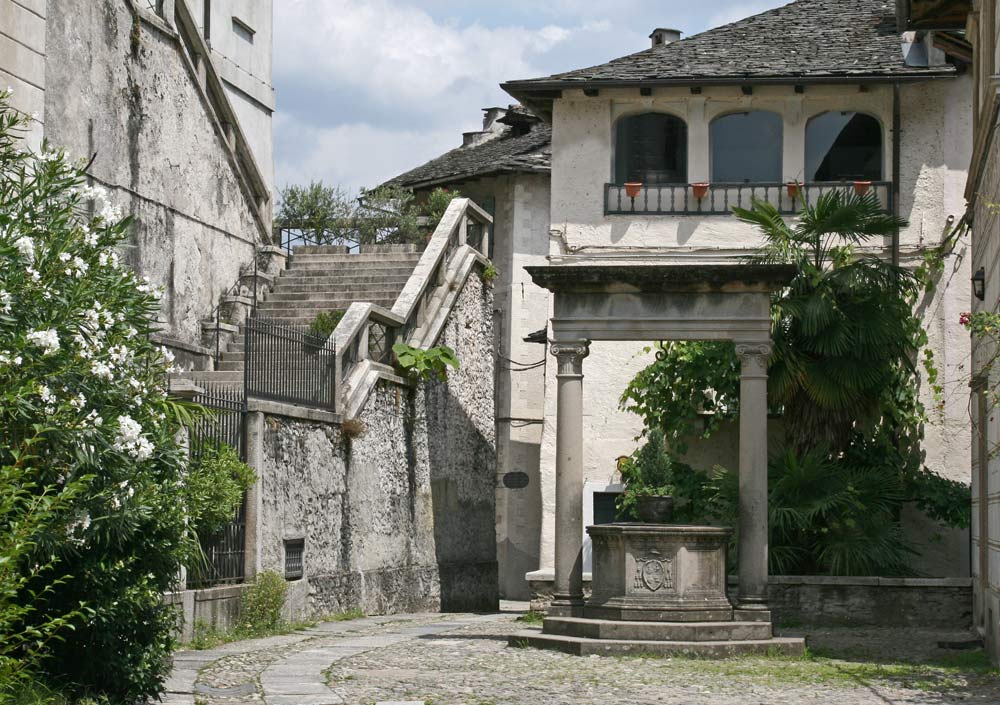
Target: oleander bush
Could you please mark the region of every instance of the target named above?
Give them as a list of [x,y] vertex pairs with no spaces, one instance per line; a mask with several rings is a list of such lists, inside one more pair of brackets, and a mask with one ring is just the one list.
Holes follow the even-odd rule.
[[[9,108],[8,95],[0,92],[0,699],[27,690],[30,678],[71,698],[106,698],[109,703],[134,703],[160,694],[168,668],[178,614],[163,602],[163,594],[177,588],[181,566],[200,554],[194,530],[204,507],[188,501],[187,486],[213,482],[199,475],[211,471],[211,464],[190,467],[178,433],[199,413],[192,407],[168,400],[165,387],[171,356],[152,342],[159,306],[158,293],[121,263],[119,254],[126,245],[129,223],[102,188],[89,186],[82,165],[60,150],[25,151],[21,139],[25,119]],[[231,514],[235,506],[213,508]]]

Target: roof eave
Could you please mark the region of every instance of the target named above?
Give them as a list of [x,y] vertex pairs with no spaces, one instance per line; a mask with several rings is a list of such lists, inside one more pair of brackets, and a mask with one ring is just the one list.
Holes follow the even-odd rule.
[[510,173],[538,173],[547,174],[551,173],[551,168],[524,166],[526,167],[500,167],[486,171],[465,173],[421,181],[407,182],[396,179],[386,183],[395,184],[413,190],[431,188]]

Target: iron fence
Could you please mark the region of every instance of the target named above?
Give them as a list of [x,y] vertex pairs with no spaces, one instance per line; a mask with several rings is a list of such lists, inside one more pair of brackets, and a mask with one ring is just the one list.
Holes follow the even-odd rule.
[[252,397],[335,410],[336,406],[336,350],[332,339],[314,335],[306,331],[278,324],[253,315],[245,323],[245,350],[244,381],[247,394]]
[[[226,444],[236,450],[240,458],[245,460],[244,432],[246,413],[246,397],[242,388],[217,385],[205,385],[203,391],[193,401],[209,409],[210,413],[197,421],[189,436],[189,449],[193,461],[197,462],[208,453]],[[198,589],[243,582],[245,574],[246,538],[246,496],[244,496],[233,519],[219,531],[198,536],[205,560],[188,568],[187,587]]]
[[301,246],[329,246],[344,247],[346,253],[357,253],[360,248],[360,241],[346,237],[342,234],[324,230],[296,228],[279,228],[280,245],[288,254],[292,253],[293,248]]
[[813,206],[821,195],[832,191],[849,192],[872,192],[887,212],[892,212],[892,181],[873,181],[869,182],[821,182],[799,183],[765,182],[686,184],[643,184],[636,187],[635,196],[630,196],[627,186],[619,184],[605,184],[605,215],[730,215],[733,207],[750,208],[754,199],[761,200],[771,204],[782,214],[792,215],[800,211],[803,205]]

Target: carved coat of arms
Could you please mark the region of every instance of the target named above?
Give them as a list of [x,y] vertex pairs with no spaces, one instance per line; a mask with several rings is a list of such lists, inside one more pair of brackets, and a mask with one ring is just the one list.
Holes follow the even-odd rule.
[[636,563],[635,588],[640,589],[644,588],[652,592],[662,589],[673,589],[672,559],[660,557],[659,553],[654,551],[642,558],[637,558]]

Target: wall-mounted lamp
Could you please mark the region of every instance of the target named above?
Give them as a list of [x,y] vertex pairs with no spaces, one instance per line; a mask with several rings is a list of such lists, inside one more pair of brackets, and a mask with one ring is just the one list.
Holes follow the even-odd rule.
[[980,300],[985,300],[985,267],[980,267],[972,277],[973,291],[975,296]]

